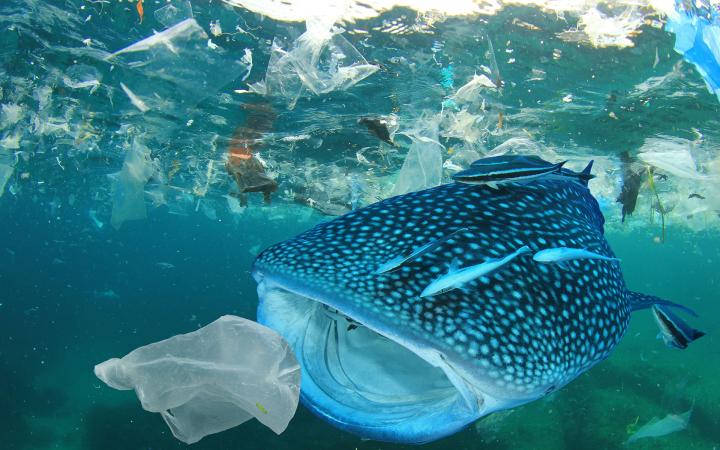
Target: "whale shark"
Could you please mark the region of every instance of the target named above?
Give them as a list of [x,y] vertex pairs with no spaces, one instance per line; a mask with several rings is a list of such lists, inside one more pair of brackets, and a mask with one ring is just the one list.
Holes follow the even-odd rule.
[[[251,271],[258,285],[258,321],[281,334],[293,349],[302,369],[301,401],[310,411],[341,429],[369,439],[403,443],[425,443],[453,434],[484,416],[531,402],[558,390],[610,355],[625,333],[632,311],[674,303],[627,289],[620,267],[604,235],[604,218],[586,183],[591,177],[563,176],[563,172],[524,183],[505,183],[496,187],[456,182],[385,199],[326,222],[259,253]],[[548,249],[585,249],[591,257],[576,256],[561,266],[536,262],[532,255]],[[434,289],[431,283],[452,278],[447,289]],[[429,288],[434,295],[421,295]]]

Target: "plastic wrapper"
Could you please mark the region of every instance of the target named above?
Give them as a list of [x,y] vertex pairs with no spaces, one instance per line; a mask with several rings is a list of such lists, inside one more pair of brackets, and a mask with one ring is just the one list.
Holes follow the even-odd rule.
[[368,63],[362,55],[341,34],[344,30],[330,26],[325,20],[308,20],[306,24],[307,30],[292,44],[292,48],[288,51],[283,50],[278,42],[274,41],[264,82],[252,85],[251,90],[261,94],[287,98],[292,106],[305,91],[318,95],[349,88],[378,70],[377,66]]
[[180,115],[203,99],[213,94],[226,84],[247,71],[247,66],[237,58],[232,57],[216,45],[210,45],[209,37],[193,18],[189,18],[167,29],[108,56],[107,60],[114,64],[120,64],[127,69],[132,76],[125,77],[123,88],[135,105],[142,104],[147,109]]
[[134,389],[143,408],[148,411],[160,413],[176,438],[188,444],[196,442],[204,437],[239,425],[254,417],[278,434],[283,432],[297,409],[300,386],[300,367],[287,343],[274,331],[247,319],[226,315],[208,325],[193,332],[176,336],[138,348],[121,359],[114,358],[95,366],[95,375],[112,388],[122,390]]
[[117,230],[125,221],[145,219],[146,215],[146,207],[144,199],[144,189],[147,182],[157,170],[157,166],[150,156],[150,150],[136,140],[126,154],[121,170],[109,175],[112,185],[112,208],[111,223]]

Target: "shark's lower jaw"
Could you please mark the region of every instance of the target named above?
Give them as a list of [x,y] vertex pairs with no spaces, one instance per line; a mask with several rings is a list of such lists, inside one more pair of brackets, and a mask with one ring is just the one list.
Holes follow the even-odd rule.
[[483,415],[484,397],[475,391],[471,393],[460,377],[452,375],[452,369],[442,366],[442,358],[438,358],[439,363],[431,364],[398,341],[391,340],[371,329],[372,325],[354,321],[320,302],[289,289],[276,279],[272,280],[256,272],[259,298],[258,321],[280,333],[293,349],[302,368],[301,390],[303,403],[313,412],[337,427],[369,439],[406,443],[422,443],[438,439],[455,433]]

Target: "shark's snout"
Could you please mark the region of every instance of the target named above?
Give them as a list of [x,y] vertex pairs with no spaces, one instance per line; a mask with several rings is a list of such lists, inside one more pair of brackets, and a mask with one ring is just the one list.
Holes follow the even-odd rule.
[[257,321],[278,331],[294,350],[302,368],[302,402],[312,411],[340,428],[371,439],[410,443],[427,442],[458,431],[484,414],[484,396],[469,386],[438,353],[430,349],[413,348],[413,344],[393,339],[377,332],[359,318],[351,317],[312,297],[295,292],[261,271],[255,271],[253,275],[258,282],[259,305]]

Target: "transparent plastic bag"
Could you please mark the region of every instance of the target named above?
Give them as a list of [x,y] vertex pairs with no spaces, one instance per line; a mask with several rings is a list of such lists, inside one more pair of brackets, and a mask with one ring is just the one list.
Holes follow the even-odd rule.
[[114,358],[95,366],[95,375],[112,388],[122,390],[134,389],[145,411],[160,413],[176,438],[188,444],[196,442],[206,436],[237,426],[254,417],[278,434],[283,432],[297,409],[300,386],[300,368],[290,347],[276,332],[255,322],[235,316],[225,315],[208,325],[193,332],[176,336],[138,348],[121,359]]

